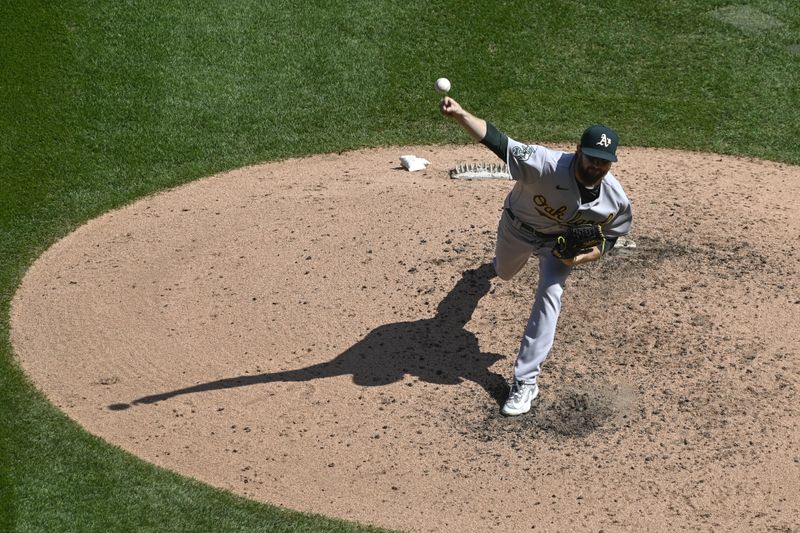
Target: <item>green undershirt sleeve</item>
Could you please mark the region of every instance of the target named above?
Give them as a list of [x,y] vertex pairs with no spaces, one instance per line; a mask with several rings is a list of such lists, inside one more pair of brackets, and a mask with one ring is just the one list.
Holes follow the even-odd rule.
[[508,136],[501,132],[491,123],[487,121],[487,132],[483,139],[479,142],[491,150],[505,163],[507,162]]

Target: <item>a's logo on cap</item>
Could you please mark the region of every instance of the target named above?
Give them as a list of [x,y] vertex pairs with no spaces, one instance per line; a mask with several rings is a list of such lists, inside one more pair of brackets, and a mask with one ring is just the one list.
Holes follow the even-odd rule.
[[619,137],[613,129],[601,124],[597,124],[586,129],[581,137],[580,147],[587,156],[606,160],[614,162],[617,161],[615,152],[619,141]]
[[596,144],[596,145],[600,145],[604,147],[608,147],[612,144],[612,140],[608,138],[606,134],[604,133],[603,133],[600,139]]

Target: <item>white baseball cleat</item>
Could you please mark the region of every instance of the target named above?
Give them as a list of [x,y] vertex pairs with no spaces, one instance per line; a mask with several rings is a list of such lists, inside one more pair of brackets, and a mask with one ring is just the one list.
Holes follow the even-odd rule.
[[530,410],[532,401],[538,396],[539,390],[537,383],[527,384],[520,381],[514,381],[512,385],[508,398],[501,410],[502,414],[510,416],[520,415],[526,413]]

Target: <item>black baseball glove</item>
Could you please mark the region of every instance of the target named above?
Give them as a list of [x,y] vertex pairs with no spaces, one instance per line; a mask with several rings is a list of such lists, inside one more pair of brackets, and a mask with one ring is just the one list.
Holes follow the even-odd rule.
[[603,233],[600,225],[587,224],[569,227],[563,234],[558,236],[552,251],[553,255],[561,259],[571,259],[597,245],[600,249],[601,253],[605,251],[606,239]]

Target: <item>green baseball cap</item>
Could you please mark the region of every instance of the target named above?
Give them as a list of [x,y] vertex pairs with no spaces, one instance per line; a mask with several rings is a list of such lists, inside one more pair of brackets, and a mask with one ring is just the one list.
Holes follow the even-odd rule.
[[599,124],[591,126],[584,131],[580,143],[581,151],[588,156],[615,162],[617,162],[616,151],[619,141],[619,136],[614,130],[604,125]]

